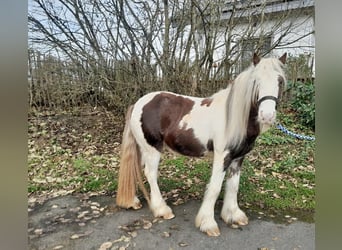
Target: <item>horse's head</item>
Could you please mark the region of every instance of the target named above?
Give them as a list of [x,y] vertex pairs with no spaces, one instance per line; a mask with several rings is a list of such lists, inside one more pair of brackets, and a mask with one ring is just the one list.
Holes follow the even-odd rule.
[[254,72],[255,80],[257,83],[258,88],[258,92],[256,98],[258,109],[258,121],[263,129],[261,130],[267,129],[270,125],[274,124],[276,117],[276,110],[277,104],[284,86],[286,80],[283,68],[285,64],[287,54],[285,53],[279,58],[261,58],[255,54],[253,55]]

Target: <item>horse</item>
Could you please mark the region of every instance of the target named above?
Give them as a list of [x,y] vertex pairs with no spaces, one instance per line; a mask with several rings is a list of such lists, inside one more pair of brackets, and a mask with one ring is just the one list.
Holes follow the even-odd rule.
[[[237,225],[242,226],[248,224],[248,218],[238,205],[237,198],[240,176],[240,171],[245,155],[252,150],[257,137],[275,123],[276,117],[276,107],[284,85],[286,81],[284,70],[287,54],[285,53],[280,57],[261,58],[255,52],[250,66],[237,76],[233,83],[209,97],[203,98],[189,96],[163,91],[149,93],[140,98],[135,104],[130,106],[126,114],[122,143],[116,205],[120,207],[138,209],[142,206],[136,194],[137,188],[141,189],[154,216],[166,219],[172,219],[175,215],[162,197],[157,181],[160,157],[164,147],[186,156],[201,157],[207,152],[213,152],[212,174],[206,188],[203,200],[195,220],[196,227],[209,236],[220,236],[220,230],[214,218],[214,207],[227,172],[225,192],[221,215],[223,221],[229,225]],[[143,183],[142,176],[143,171],[150,187],[150,197]]]

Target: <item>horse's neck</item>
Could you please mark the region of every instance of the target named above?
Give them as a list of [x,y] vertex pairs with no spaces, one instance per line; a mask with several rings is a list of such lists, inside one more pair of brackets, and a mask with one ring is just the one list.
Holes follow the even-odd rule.
[[247,72],[242,72],[237,78],[234,83],[233,87],[231,88],[227,97],[227,113],[228,111],[227,120],[227,131],[228,143],[236,146],[242,143],[242,142],[248,135],[249,129],[251,129],[251,133],[256,125],[257,121],[255,119],[251,119],[254,120],[253,124],[249,124],[249,120],[254,116],[255,110],[252,112],[250,103],[252,98],[252,89],[247,89],[245,88],[250,87],[247,82],[249,77]]
[[227,97],[228,92],[229,94],[230,88],[230,84],[227,88],[219,90],[219,91],[212,95],[212,98],[215,99],[226,99]]

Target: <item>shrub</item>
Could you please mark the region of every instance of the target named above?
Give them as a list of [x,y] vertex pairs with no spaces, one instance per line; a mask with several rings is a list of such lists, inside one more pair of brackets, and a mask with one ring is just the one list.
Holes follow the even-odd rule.
[[313,130],[315,130],[315,88],[313,83],[309,82],[310,83],[298,83],[294,85],[291,86],[292,97],[290,101],[291,107],[295,112],[296,114],[296,118],[298,118],[302,125],[306,126],[312,129]]

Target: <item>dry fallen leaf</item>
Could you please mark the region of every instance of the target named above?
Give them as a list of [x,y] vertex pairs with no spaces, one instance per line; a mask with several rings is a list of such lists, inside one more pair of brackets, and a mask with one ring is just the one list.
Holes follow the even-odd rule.
[[78,239],[78,238],[90,235],[90,234],[94,232],[91,230],[85,232],[84,233],[76,234],[73,235],[69,238],[74,239]]
[[128,232],[128,234],[132,236],[132,238],[138,237],[137,236],[137,232],[135,231],[131,231],[133,232]]
[[178,198],[175,202],[171,203],[176,206],[177,205],[183,204],[184,202],[185,201],[181,198]]
[[60,245],[56,246],[52,249],[55,250],[56,250],[64,248],[64,246],[63,245]]
[[77,217],[78,218],[83,218],[87,213],[88,215],[89,211],[82,211],[82,213],[81,211]]
[[168,232],[163,232],[161,235],[163,237],[168,238],[172,235]]
[[77,234],[75,234],[71,236],[70,239],[78,239],[79,237],[79,235]]
[[144,222],[143,227],[145,229],[150,229],[152,226],[152,222],[151,222],[147,220],[143,220],[143,224]]
[[33,231],[35,232],[34,233],[37,235],[41,235],[43,233],[43,229],[37,229]]
[[91,205],[94,206],[99,207],[101,205],[97,202],[91,202]]
[[174,225],[176,224],[172,225],[168,228],[171,230],[174,230],[179,231],[180,229],[179,225]]
[[190,245],[189,244],[185,242],[180,242],[177,244],[181,247],[185,247]]
[[110,242],[105,242],[100,246],[99,250],[104,250],[109,249],[112,245],[114,243]]
[[130,237],[122,236],[122,237],[118,239],[113,241],[112,243],[123,242],[121,241],[125,242],[129,242],[131,238]]
[[281,198],[277,193],[273,193],[273,197],[278,199]]

